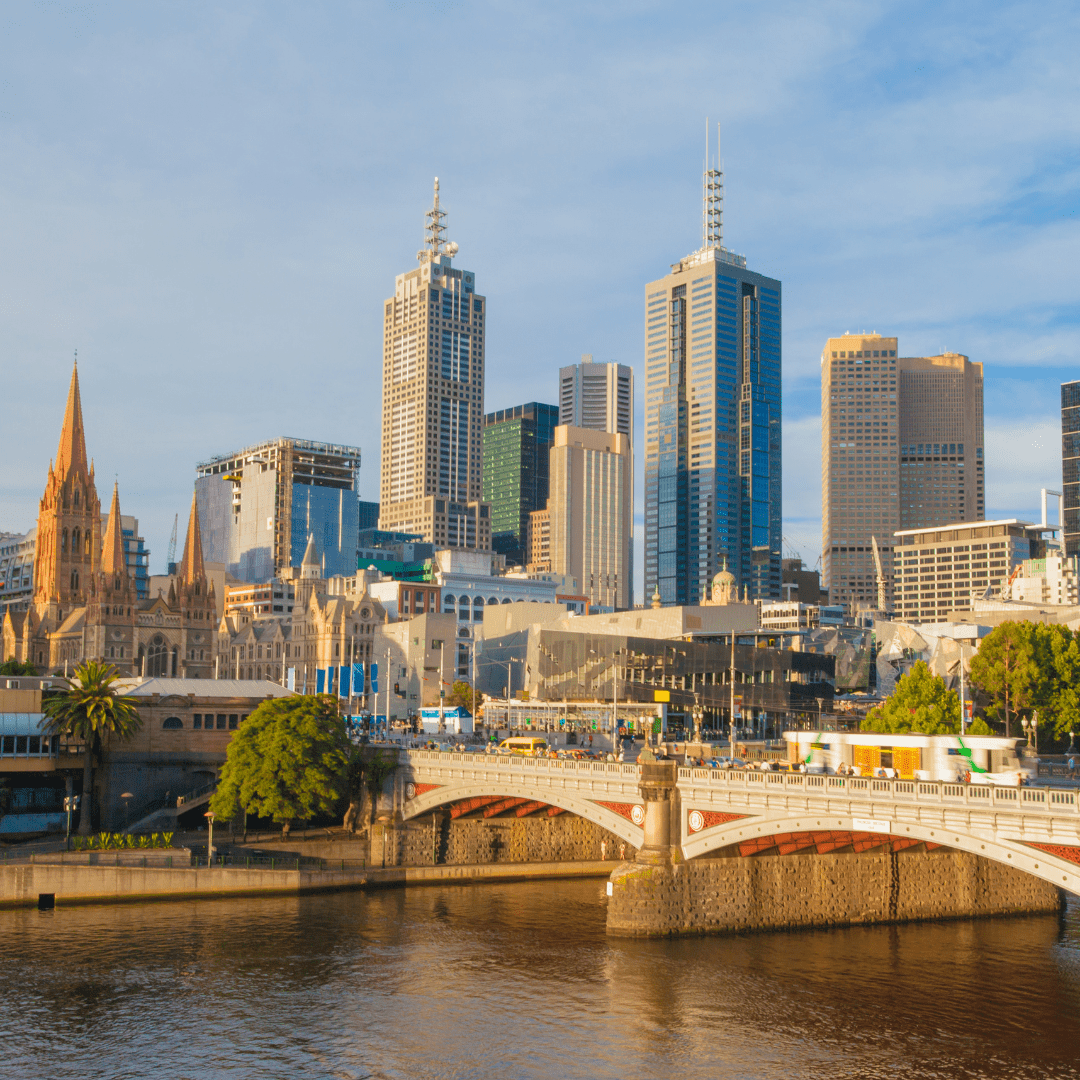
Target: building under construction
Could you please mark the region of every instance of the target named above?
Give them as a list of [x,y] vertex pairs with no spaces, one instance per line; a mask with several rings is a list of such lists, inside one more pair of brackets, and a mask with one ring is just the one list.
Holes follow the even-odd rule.
[[361,451],[356,447],[281,437],[198,463],[196,487],[205,559],[225,564],[227,571],[244,582],[267,582],[288,566],[300,566],[309,536],[313,535],[324,576],[350,575],[356,572],[360,508],[357,488]]

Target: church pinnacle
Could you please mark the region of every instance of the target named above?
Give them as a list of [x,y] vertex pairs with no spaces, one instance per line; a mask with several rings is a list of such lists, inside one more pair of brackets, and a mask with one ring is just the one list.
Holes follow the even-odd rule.
[[114,482],[114,489],[103,541],[101,568],[103,574],[127,573],[126,559],[123,542],[120,510],[118,496],[118,484]]
[[77,362],[73,368],[65,412],[64,420],[56,457],[55,472],[62,481],[73,469],[77,469],[85,476],[88,472],[87,459]]
[[201,532],[197,504],[197,497],[193,492],[193,497],[181,563],[178,569],[178,576],[181,583],[190,585],[205,580],[205,573],[201,540]]

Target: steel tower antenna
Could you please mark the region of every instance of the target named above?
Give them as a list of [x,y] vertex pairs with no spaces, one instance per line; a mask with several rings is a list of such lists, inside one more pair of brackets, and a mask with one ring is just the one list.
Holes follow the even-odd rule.
[[166,574],[172,574],[176,572],[175,557],[177,542],[178,513],[174,517],[174,523],[168,548],[166,564]]
[[708,120],[706,120],[706,163],[703,178],[703,248],[723,248],[723,200],[724,196],[723,175],[720,159],[720,124],[716,125],[718,129],[716,160],[716,167],[712,169],[709,157]]
[[445,211],[441,209],[439,198],[439,179],[435,176],[434,185],[434,205],[426,214],[425,233],[425,246],[417,255],[419,262],[433,261],[441,255],[452,256],[457,253],[458,247],[456,243],[446,241]]

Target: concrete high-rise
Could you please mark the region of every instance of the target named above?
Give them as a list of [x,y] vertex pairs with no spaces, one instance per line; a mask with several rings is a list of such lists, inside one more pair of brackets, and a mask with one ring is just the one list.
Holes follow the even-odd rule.
[[670,274],[647,285],[645,299],[645,602],[658,590],[662,604],[694,604],[712,577],[726,566],[752,597],[781,598],[781,282],[746,269],[746,258],[722,247],[722,173],[709,167],[705,174],[705,224],[702,248],[672,265]]
[[490,549],[491,535],[488,505],[482,503],[482,423],[483,413],[486,298],[476,294],[474,273],[452,267],[457,245],[445,240],[445,211],[440,208],[438,182],[436,178],[434,206],[427,214],[425,248],[418,253],[420,267],[396,277],[394,295],[384,304],[384,339],[380,529],[415,534],[441,547]]
[[529,514],[546,506],[549,492],[549,452],[559,420],[558,406],[533,402],[485,414],[483,433],[483,501],[490,504],[492,547],[514,564],[525,564],[528,560],[526,549]]
[[632,367],[614,362],[594,363],[591,354],[584,354],[580,363],[559,368],[559,400],[560,422],[577,427],[623,434],[633,442],[633,372]]
[[894,533],[954,522],[982,520],[985,510],[983,439],[982,365],[954,352],[932,357],[898,357],[898,338],[871,334],[845,334],[828,340],[822,355],[822,498],[823,570],[832,603],[877,605],[877,575],[872,548],[876,537],[886,585],[886,607],[893,608]]
[[1060,519],[1063,525],[1063,540],[1066,556],[1080,555],[1080,380],[1061,384],[1062,450],[1062,501]]
[[588,597],[592,605],[617,610],[631,607],[630,540],[633,502],[632,453],[628,436],[563,425],[556,428],[550,455],[550,491],[546,510],[537,513],[549,535],[550,571],[578,580],[581,594]]

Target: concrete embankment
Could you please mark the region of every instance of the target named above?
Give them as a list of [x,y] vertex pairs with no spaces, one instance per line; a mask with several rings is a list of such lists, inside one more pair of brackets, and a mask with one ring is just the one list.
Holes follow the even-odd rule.
[[250,869],[240,866],[203,868],[33,862],[0,867],[0,907],[35,906],[42,902],[60,905],[295,894],[402,886],[609,876],[613,862],[581,862],[529,863],[525,864],[443,865],[358,869]]
[[941,850],[932,852],[799,855],[704,859],[665,865],[623,864],[613,873],[606,928],[612,935],[653,937],[888,923],[1060,911],[1064,896],[1058,888],[1019,870],[968,853]]

